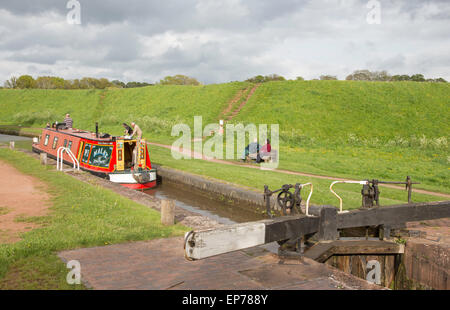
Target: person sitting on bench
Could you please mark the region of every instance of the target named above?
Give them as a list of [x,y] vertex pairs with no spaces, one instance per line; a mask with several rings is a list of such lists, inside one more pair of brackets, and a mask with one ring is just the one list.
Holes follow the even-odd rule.
[[266,143],[260,150],[260,151],[257,156],[256,162],[259,163],[264,160],[264,157],[269,156],[270,156],[271,152],[271,147],[269,138],[268,140],[267,138]]
[[246,160],[247,156],[255,156],[255,160],[259,152],[260,146],[258,143],[256,137],[253,142],[248,145],[247,146],[245,149],[243,158],[241,159],[244,161]]

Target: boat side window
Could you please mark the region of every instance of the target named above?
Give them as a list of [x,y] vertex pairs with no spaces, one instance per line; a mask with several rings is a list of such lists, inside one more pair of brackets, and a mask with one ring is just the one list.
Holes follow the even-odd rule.
[[64,147],[67,147],[67,139],[65,139],[64,142]]
[[58,143],[59,138],[56,136],[55,135],[53,142],[52,148],[55,149],[56,149],[56,147]]
[[68,147],[71,151],[72,144],[72,141],[69,141],[68,146]]
[[113,146],[107,145],[93,145],[92,148],[91,156],[90,157],[89,164],[98,167],[104,168],[108,168],[110,163],[112,153],[113,149]]
[[44,146],[47,146],[49,141],[50,136],[51,135],[47,134],[46,135],[44,143]]
[[85,145],[82,159],[81,161],[84,163],[88,163],[88,161],[90,153],[91,147],[91,143],[90,145],[89,143]]

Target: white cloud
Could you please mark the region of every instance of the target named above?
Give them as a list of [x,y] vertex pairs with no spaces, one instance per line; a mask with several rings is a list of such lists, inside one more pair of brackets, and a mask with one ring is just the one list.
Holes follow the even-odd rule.
[[37,75],[52,74],[69,78],[92,76],[114,79],[154,82],[170,74],[189,74],[206,83],[242,80],[255,75],[277,73],[289,78],[300,76],[310,79],[325,74],[331,74],[343,79],[355,69],[386,70],[392,73],[422,73],[427,77],[443,77],[450,81],[448,26],[450,11],[450,3],[446,1],[393,1],[381,0],[382,25],[369,25],[366,21],[367,10],[365,0],[335,0],[311,1],[289,0],[280,1],[262,0],[185,0],[152,1],[136,0],[127,2],[119,1],[80,0],[82,7],[82,26],[68,25],[65,16],[67,10],[61,1],[47,0],[38,5],[33,1],[9,1],[1,4],[0,15],[0,80],[5,80],[13,75],[28,74]]

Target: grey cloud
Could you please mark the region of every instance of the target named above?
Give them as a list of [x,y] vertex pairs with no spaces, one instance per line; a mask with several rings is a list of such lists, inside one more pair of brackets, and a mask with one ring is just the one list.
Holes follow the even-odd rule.
[[[425,74],[437,74],[449,80],[448,59],[440,55],[449,54],[448,27],[450,8],[448,1],[382,1],[382,25],[368,25],[365,20],[367,0],[304,1],[241,0],[213,1],[181,0],[155,1],[141,0],[121,1],[79,0],[82,7],[82,26],[69,26],[65,21],[67,0],[0,1],[0,55],[9,65],[0,70],[0,79],[9,79],[12,67],[29,68],[28,72],[38,75],[42,72],[78,74],[84,70],[91,74],[113,78],[154,81],[168,74],[190,74],[207,83],[241,80],[257,74],[277,73],[293,78],[300,75],[308,79],[331,73],[344,77],[352,71],[367,66],[378,70],[421,71]],[[80,76],[64,76],[70,78]]]

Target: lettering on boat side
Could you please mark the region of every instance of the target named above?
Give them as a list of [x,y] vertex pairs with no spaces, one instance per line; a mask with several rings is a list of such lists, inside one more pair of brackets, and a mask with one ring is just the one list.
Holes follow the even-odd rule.
[[104,167],[108,167],[110,161],[113,148],[112,146],[97,145],[93,145],[92,148],[89,164],[96,166]]
[[244,305],[265,305],[267,301],[268,295],[263,295],[241,294],[234,294],[226,295],[226,298],[221,299],[215,296],[199,296],[199,297],[189,294],[188,296],[184,296],[182,300],[182,305],[208,305],[211,309],[217,304],[235,305],[239,304]]

